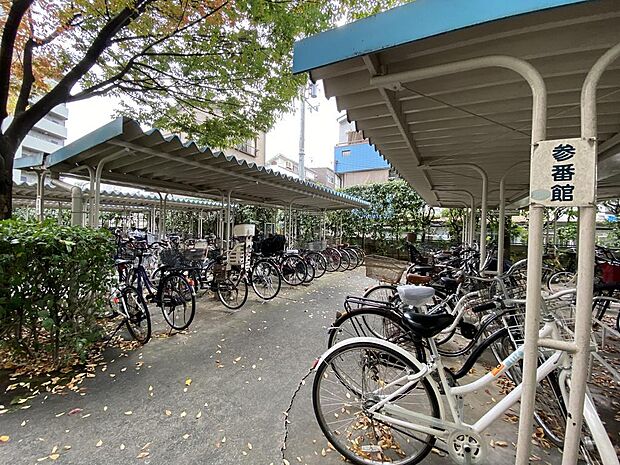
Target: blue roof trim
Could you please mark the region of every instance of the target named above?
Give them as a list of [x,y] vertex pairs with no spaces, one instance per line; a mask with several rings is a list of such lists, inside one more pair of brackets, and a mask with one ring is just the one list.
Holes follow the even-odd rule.
[[123,134],[124,117],[119,117],[108,123],[54,152],[47,157],[46,166],[51,167],[64,161],[82,152],[92,148],[113,138]]
[[18,158],[14,159],[14,166],[13,164],[14,169],[29,169],[33,168],[42,167],[44,162],[44,154],[37,154],[35,155],[25,156]]
[[297,74],[358,56],[364,55],[425,38],[483,23],[537,11],[580,3],[592,0],[419,0],[301,40],[294,44],[293,73]]

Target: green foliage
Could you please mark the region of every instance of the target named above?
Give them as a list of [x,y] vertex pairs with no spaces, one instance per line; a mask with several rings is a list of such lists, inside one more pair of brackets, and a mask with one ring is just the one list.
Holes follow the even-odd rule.
[[113,242],[108,231],[76,227],[60,226],[52,221],[41,223],[14,219],[0,222],[0,344],[27,358],[51,357],[55,363],[61,363],[64,357],[76,353],[84,354],[89,345],[99,337],[95,319],[103,304],[103,294],[106,289],[112,266]]
[[383,243],[386,247],[388,242],[401,238],[403,234],[407,232],[424,233],[430,222],[427,206],[422,198],[403,180],[396,180],[385,183],[378,183],[367,185],[353,186],[342,191],[367,201],[372,205],[367,209],[344,210],[328,214],[328,226],[336,236],[341,231],[344,238],[351,239],[359,238],[363,239],[367,238]]
[[449,233],[450,237],[452,243],[456,243],[460,242],[462,236],[464,221],[465,220],[464,209],[460,208],[450,208],[444,210],[442,215],[446,220]]

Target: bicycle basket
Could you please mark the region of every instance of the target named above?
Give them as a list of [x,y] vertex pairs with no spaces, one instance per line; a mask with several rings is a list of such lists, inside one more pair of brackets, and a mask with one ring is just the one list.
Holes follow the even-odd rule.
[[376,279],[382,282],[396,284],[400,282],[402,275],[407,269],[409,265],[408,262],[378,255],[367,255],[365,259],[366,276],[370,278]]
[[188,249],[183,252],[183,256],[184,260],[190,262],[203,260],[205,253],[205,249],[193,248],[195,249]]
[[602,281],[604,284],[608,284],[620,282],[620,265],[609,263],[603,263],[600,265],[602,273]]
[[159,257],[162,264],[171,267],[180,267],[182,263],[182,257],[177,250],[169,249],[165,249],[160,252]]

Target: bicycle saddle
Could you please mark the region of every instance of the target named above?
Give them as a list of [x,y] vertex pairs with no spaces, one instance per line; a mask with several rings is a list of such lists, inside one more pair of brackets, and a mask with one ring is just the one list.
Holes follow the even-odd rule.
[[445,313],[429,314],[424,314],[418,313],[414,310],[408,310],[403,313],[402,321],[415,335],[424,338],[430,338],[438,334],[443,330],[449,327],[455,319],[455,315]]
[[412,285],[403,285],[397,287],[398,294],[402,302],[408,305],[414,306],[418,306],[423,304],[430,300],[435,295],[435,290],[431,287],[427,287]]

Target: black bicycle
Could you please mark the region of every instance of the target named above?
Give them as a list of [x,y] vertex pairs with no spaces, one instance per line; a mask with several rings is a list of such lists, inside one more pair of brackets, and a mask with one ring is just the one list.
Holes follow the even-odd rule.
[[[128,284],[135,288],[142,303],[145,307],[147,301],[154,303],[161,308],[164,319],[174,330],[185,330],[191,323],[195,315],[196,306],[195,293],[187,278],[183,275],[182,271],[165,265],[159,267],[153,274],[151,279],[142,263],[144,258],[151,255],[143,249],[135,248],[136,260],[130,273]],[[146,300],[144,297],[146,292]]]

